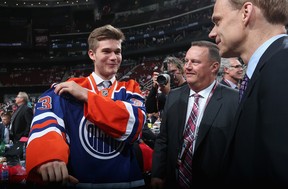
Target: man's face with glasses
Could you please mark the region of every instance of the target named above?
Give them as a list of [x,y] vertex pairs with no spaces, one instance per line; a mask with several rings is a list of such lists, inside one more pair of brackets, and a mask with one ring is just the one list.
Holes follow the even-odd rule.
[[233,66],[229,66],[236,69],[241,69],[239,68],[243,69],[243,66],[241,65],[237,65]]
[[230,66],[227,68],[226,73],[227,75],[228,73],[229,77],[234,78],[232,79],[238,80],[242,79],[243,75],[243,70],[244,68],[242,64],[235,58],[231,58],[229,59],[230,61]]

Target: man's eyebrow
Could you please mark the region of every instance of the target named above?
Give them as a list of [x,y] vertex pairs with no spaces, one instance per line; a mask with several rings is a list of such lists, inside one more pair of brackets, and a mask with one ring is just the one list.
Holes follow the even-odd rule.
[[220,20],[220,16],[218,15],[213,14],[211,17],[212,22],[215,22]]
[[213,23],[218,19],[216,17],[212,15],[211,20]]

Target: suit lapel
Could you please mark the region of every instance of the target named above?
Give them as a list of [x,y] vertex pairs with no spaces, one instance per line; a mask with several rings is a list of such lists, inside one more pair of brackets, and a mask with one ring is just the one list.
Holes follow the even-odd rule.
[[25,105],[20,105],[17,109],[13,114],[11,118],[11,124],[12,126],[15,119],[23,107]]
[[190,89],[188,85],[187,85],[183,87],[182,87],[180,92],[179,94],[180,96],[178,104],[177,114],[181,116],[179,116],[180,119],[178,121],[178,141],[180,141],[180,143],[183,139],[183,135],[186,124],[185,122],[186,120],[187,109],[189,96],[190,92]]
[[283,45],[285,45],[285,40],[288,40],[288,37],[281,37],[271,44],[268,48],[264,53],[257,64],[257,65],[248,84],[247,88],[239,107],[243,108],[242,107],[242,104],[248,96],[250,96],[251,93],[258,78],[260,74],[262,69],[264,68],[267,61],[268,60],[276,53],[281,49],[283,48]]
[[213,122],[214,121],[221,106],[221,102],[218,100],[222,98],[222,95],[221,91],[222,91],[221,85],[217,85],[217,86],[213,94],[204,111],[204,113],[201,122],[199,126],[199,129],[195,146],[195,152],[207,134],[211,127]]

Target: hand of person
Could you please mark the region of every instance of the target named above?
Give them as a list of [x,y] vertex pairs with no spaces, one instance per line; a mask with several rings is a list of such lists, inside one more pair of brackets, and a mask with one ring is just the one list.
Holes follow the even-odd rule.
[[54,90],[55,93],[59,95],[63,94],[64,93],[69,93],[77,99],[81,101],[87,102],[88,100],[88,90],[82,87],[75,82],[73,81],[66,81],[68,82],[64,82],[57,84]]
[[158,88],[159,85],[157,81],[157,78],[159,74],[158,72],[153,72],[153,74],[152,78],[153,84],[152,83],[153,87]]
[[150,185],[152,189],[160,189],[164,188],[164,180],[159,178],[151,178],[151,180]]
[[38,167],[37,172],[38,173],[42,176],[42,180],[45,182],[54,183],[61,183],[65,185],[66,184],[76,184],[80,181],[74,177],[70,175],[69,175],[67,167],[65,163],[65,162],[56,160],[51,162],[45,163]]

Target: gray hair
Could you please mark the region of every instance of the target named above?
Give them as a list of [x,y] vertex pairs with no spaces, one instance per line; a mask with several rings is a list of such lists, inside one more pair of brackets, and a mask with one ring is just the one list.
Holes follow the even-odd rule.
[[29,101],[29,97],[27,93],[25,92],[19,92],[18,95],[19,96],[24,99],[24,100],[26,103],[26,105]]
[[221,58],[221,62],[219,71],[218,72],[218,76],[223,76],[224,74],[224,68],[229,68],[231,63],[230,62],[229,58]]

